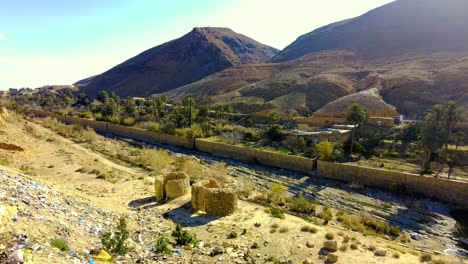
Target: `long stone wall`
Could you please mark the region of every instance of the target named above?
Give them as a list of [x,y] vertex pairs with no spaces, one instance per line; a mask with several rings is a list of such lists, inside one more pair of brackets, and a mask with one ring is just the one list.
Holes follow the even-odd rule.
[[70,124],[79,124],[85,127],[90,127],[99,132],[104,133],[109,133],[118,136],[130,138],[150,143],[162,143],[190,149],[194,149],[194,139],[172,135],[154,132],[143,129],[119,125],[88,119],[70,116],[64,116],[40,110],[31,110],[36,116],[43,117],[52,117],[62,122]]
[[351,182],[355,181],[367,186],[388,189],[393,185],[403,183],[409,193],[415,193],[465,207],[468,206],[468,182],[463,182],[431,177],[426,177],[415,174],[406,173],[374,168],[370,168],[348,164],[343,164],[321,161],[319,160],[317,164],[317,174],[321,176]]
[[195,148],[200,151],[227,158],[230,158],[247,162],[254,162],[270,166],[301,172],[308,174],[312,174],[313,172],[316,160],[308,158],[290,155],[287,155],[270,151],[262,150],[240,146],[236,146],[219,142],[215,142],[209,139],[195,139]]
[[[300,124],[305,124],[313,126],[317,126],[321,127],[333,124],[347,124],[346,118],[337,116],[314,116],[309,117],[298,117],[294,118],[294,121]],[[370,125],[388,127],[393,127],[395,123],[393,118],[389,117],[373,117],[369,117],[369,118],[367,123]]]

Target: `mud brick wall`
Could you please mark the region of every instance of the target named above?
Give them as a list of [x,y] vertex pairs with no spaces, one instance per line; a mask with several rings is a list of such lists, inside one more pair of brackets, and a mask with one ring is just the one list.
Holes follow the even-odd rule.
[[213,180],[206,180],[195,183],[192,187],[192,199],[191,201],[193,209],[199,211],[203,211],[210,215],[215,215],[222,216],[231,214],[237,210],[237,205],[238,201],[235,193],[232,189],[222,188]]
[[400,184],[405,184],[407,192],[419,194],[453,204],[466,207],[468,204],[468,182],[448,180],[439,178],[420,176],[421,175],[392,171],[381,169],[364,167],[348,164],[343,164],[321,161],[319,160],[317,166],[318,175],[325,177],[351,182],[355,181],[367,186],[389,189],[391,185]]
[[310,174],[313,172],[316,160],[308,158],[284,154],[263,150],[240,146],[236,146],[219,142],[215,142],[208,139],[195,139],[195,145],[196,149],[203,152],[210,153],[214,155],[233,159],[251,163],[257,163],[270,166],[287,169],[299,172]]

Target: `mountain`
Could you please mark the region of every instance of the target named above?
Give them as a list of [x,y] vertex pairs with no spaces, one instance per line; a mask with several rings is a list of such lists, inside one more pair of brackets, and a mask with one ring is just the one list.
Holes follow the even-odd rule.
[[[313,112],[336,100],[342,103],[359,102],[364,105],[379,106],[382,110],[394,108],[388,105],[396,106],[397,112],[408,115],[419,115],[434,104],[453,99],[468,110],[468,52],[447,52],[427,53],[370,59],[364,59],[350,51],[325,51],[317,53],[311,53],[294,60],[276,63],[234,66],[190,84],[178,88],[165,93],[172,99],[179,100],[186,94],[191,94],[202,104],[232,104],[236,110],[246,113],[273,111],[305,114]],[[372,94],[359,92],[373,89]],[[345,100],[338,100],[346,96]]]
[[309,53],[327,50],[345,50],[354,52],[362,57],[385,57],[412,53],[446,51],[468,51],[468,16],[466,12],[468,8],[468,0],[398,0],[373,10],[361,16],[328,25],[301,36],[274,57],[272,61],[277,62],[295,59]]
[[101,74],[77,82],[76,85],[82,86],[82,90],[91,96],[103,89],[116,92],[119,96],[145,96],[166,91],[198,80],[204,77],[235,65],[261,63],[269,60],[279,51],[271,47],[262,44],[252,39],[226,28],[218,28],[206,27],[204,28],[195,28],[187,34],[179,38],[149,49]]
[[[376,108],[371,110],[377,113],[381,110],[394,113],[394,106],[399,113],[413,116],[421,114],[434,104],[453,99],[468,110],[468,25],[468,0],[398,0],[373,10],[361,16],[332,24],[315,30],[302,36],[271,59],[270,63],[235,66],[179,88],[170,91],[166,94],[177,100],[187,93],[194,94],[201,103],[216,104],[231,104],[238,110],[245,113],[273,111],[307,114],[318,110],[327,105],[321,112],[326,112],[331,109],[346,109],[337,105],[358,102]],[[362,92],[373,88],[372,93]]]

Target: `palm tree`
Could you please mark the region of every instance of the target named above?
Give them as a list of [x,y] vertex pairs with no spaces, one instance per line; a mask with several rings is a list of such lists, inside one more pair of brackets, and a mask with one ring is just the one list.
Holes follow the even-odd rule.
[[455,151],[457,151],[459,146],[462,144],[465,138],[465,133],[462,131],[458,131],[456,134],[456,138],[457,138],[455,147]]
[[[357,103],[352,103],[348,108],[347,116],[346,120],[352,124],[356,126],[360,127],[367,122],[368,118],[368,114],[365,108],[359,104]],[[355,138],[356,131],[356,127],[355,126],[352,130],[351,144],[350,149],[350,155],[352,155],[352,151]]]
[[422,174],[426,173],[430,171],[430,166],[432,155],[435,151],[436,152],[442,148],[444,141],[445,132],[443,128],[439,126],[429,125],[423,126],[423,128],[419,136],[419,140],[424,152],[422,166]]
[[445,123],[446,134],[445,145],[445,152],[447,152],[448,148],[449,139],[451,135],[451,129],[457,124],[463,121],[463,113],[461,110],[454,101],[448,101],[450,102],[446,102],[444,106],[445,110],[445,116],[446,114]]
[[183,100],[183,104],[187,121],[188,121],[188,127],[191,127],[192,125],[192,118],[193,106],[195,102],[193,97],[191,97],[193,96],[189,94],[185,96]]
[[429,126],[438,126],[445,125],[444,123],[446,119],[446,108],[441,104],[437,104],[430,108],[427,112],[427,113],[425,117],[425,120]]

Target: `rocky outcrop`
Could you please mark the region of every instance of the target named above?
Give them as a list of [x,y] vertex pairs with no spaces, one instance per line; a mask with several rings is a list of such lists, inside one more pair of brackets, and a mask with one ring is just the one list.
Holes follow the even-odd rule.
[[237,197],[234,191],[230,189],[226,188],[221,188],[217,182],[213,180],[205,180],[196,183],[192,187],[192,206],[195,210],[199,211],[203,211],[211,215],[220,215],[218,216],[228,215],[234,212],[237,208]]
[[155,195],[157,200],[160,201],[164,199],[176,198],[177,197],[182,196],[190,192],[190,185],[189,176],[182,172],[177,173],[173,172],[163,176],[161,175],[156,177],[154,185],[155,187]]

